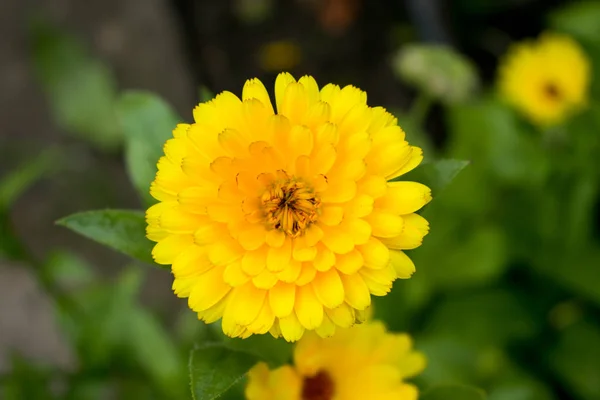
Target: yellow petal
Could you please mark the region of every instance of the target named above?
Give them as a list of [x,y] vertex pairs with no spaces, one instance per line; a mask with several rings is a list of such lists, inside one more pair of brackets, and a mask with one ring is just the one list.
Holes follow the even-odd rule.
[[314,267],[318,271],[326,271],[330,269],[334,265],[336,261],[336,257],[334,253],[329,249],[323,245],[319,245],[317,249],[317,254],[313,262]]
[[165,265],[172,264],[176,257],[181,253],[189,246],[194,243],[191,235],[169,235],[155,245],[152,251],[152,257],[156,263]]
[[248,251],[255,250],[261,247],[265,243],[266,231],[264,224],[258,223],[250,225],[247,229],[245,229],[239,232],[238,240],[240,244],[244,249]]
[[282,246],[284,244],[286,237],[285,233],[277,229],[272,229],[268,231],[267,231],[266,235],[265,240],[268,246],[278,248]]
[[301,272],[302,266],[301,268],[302,263],[298,261],[294,260],[290,260],[289,264],[281,271],[276,274],[281,281],[290,283],[291,282],[295,282],[299,276]]
[[304,87],[298,83],[293,82],[288,84],[285,90],[281,104],[281,109],[278,105],[278,113],[286,116],[292,124],[300,124],[303,120],[308,110],[309,102],[308,96]]
[[198,278],[195,285],[191,291],[188,301],[189,307],[193,310],[197,312],[203,311],[215,305],[219,301],[231,290],[231,286],[226,283],[223,278],[224,267],[214,267],[200,276]]
[[241,286],[233,289],[232,296],[228,308],[231,307],[232,315],[235,323],[241,325],[248,325],[257,317],[265,301],[267,291],[265,290],[256,288],[253,283],[249,282]]
[[275,81],[275,93],[276,105],[278,114],[282,114],[282,106],[285,92],[287,87],[290,83],[295,82],[295,80],[292,75],[286,72],[281,72],[277,77]]
[[348,218],[342,224],[343,229],[350,233],[350,235],[355,245],[357,245],[366,243],[372,235],[372,228],[370,224],[363,219],[357,218],[352,219]]
[[273,114],[273,107],[270,100],[269,95],[265,87],[259,79],[255,78],[247,80],[243,88],[242,93],[242,100],[247,100],[253,98],[258,100]]
[[296,280],[297,281],[295,281],[298,286],[305,285],[311,282],[314,278],[316,274],[316,270],[312,264],[312,263],[307,262],[303,262],[301,268],[300,274]]
[[375,269],[379,269],[383,268],[387,266],[390,260],[390,250],[381,241],[376,238],[371,237],[368,242],[364,244],[357,247],[364,259],[364,265],[369,268]]
[[365,194],[369,196],[374,199],[376,199],[382,196],[386,193],[387,189],[387,182],[385,178],[381,176],[375,175],[368,175],[363,177],[358,184],[358,192]]
[[315,224],[311,224],[306,230],[304,236],[306,243],[307,246],[315,246],[322,238],[324,234],[322,230],[319,226]]
[[329,104],[319,101],[319,102],[309,105],[308,111],[305,114],[301,124],[306,126],[312,130],[316,130],[323,124],[327,123],[329,120],[331,111]]
[[424,237],[429,231],[429,224],[424,218],[417,214],[410,214],[402,217],[404,221],[404,229],[400,235],[393,237],[382,239],[382,242],[389,247],[393,249],[405,250],[406,249],[413,249],[420,246]]
[[333,180],[328,182],[328,186],[326,190],[321,193],[321,198],[322,202],[327,203],[342,203],[346,202],[350,200],[356,195],[357,191],[357,186],[356,182],[348,180]]
[[276,317],[282,318],[291,314],[294,306],[296,289],[297,285],[283,282],[279,282],[269,290],[269,302],[272,310]]
[[216,304],[206,310],[197,313],[199,319],[203,321],[208,324],[215,322],[221,318],[222,318],[226,305],[228,301],[229,294],[227,294]]
[[323,205],[321,208],[321,215],[319,215],[318,221],[323,224],[330,226],[335,226],[340,224],[343,218],[344,209],[340,206],[332,205]]
[[300,84],[304,87],[308,98],[311,105],[317,103],[320,99],[319,87],[315,79],[311,76],[304,75],[300,78],[298,82]]
[[377,200],[376,205],[377,209],[384,209],[390,213],[402,215],[412,213],[420,209],[432,199],[431,194],[431,190],[425,185],[415,182],[388,182],[388,192],[384,196]]
[[311,330],[316,328],[322,323],[323,317],[323,305],[317,298],[311,285],[305,285],[297,288],[295,304],[294,308],[299,321],[307,329]]
[[404,165],[404,166],[394,172],[386,177],[388,179],[393,179],[409,172],[418,166],[422,162],[423,158],[423,153],[422,149],[418,147],[412,146],[410,155],[408,161]]
[[241,264],[241,269],[247,274],[251,276],[255,276],[262,272],[266,267],[266,262],[267,252],[264,248],[256,250],[245,252],[242,257]]
[[292,255],[295,260],[300,261],[312,261],[317,254],[317,248],[314,246],[307,246],[304,236],[294,238],[293,243],[293,250]]
[[251,278],[241,269],[241,262],[237,261],[226,266],[224,272],[223,278],[226,283],[233,287],[241,286],[247,282]]
[[268,332],[271,328],[275,320],[275,316],[268,302],[265,302],[258,315],[255,320],[250,323],[247,327],[248,331],[249,331],[255,334],[264,334]]
[[292,241],[290,238],[286,238],[284,243],[281,247],[277,248],[271,247],[268,251],[266,263],[268,269],[273,272],[276,272],[284,270],[290,262],[292,255]]
[[354,243],[350,234],[345,231],[339,227],[328,227],[324,225],[320,227],[324,231],[324,235],[322,239],[322,243],[328,248],[332,251],[337,254],[345,254],[350,252],[354,247]]
[[257,288],[264,289],[270,289],[278,282],[278,278],[276,274],[267,270],[263,270],[261,273],[251,279],[253,283]]
[[406,279],[410,278],[415,271],[415,266],[413,262],[404,252],[397,250],[390,250],[390,259],[391,263],[395,270],[398,278],[402,279]]
[[318,300],[327,308],[336,308],[344,302],[344,289],[338,273],[335,269],[330,269],[329,271],[323,272],[318,272],[311,284]]
[[368,195],[360,193],[352,200],[352,202],[345,207],[347,216],[350,218],[360,218],[364,217],[368,215],[373,211],[374,203],[374,199]]
[[335,324],[331,321],[327,315],[324,315],[323,321],[321,325],[315,329],[315,332],[322,338],[327,338],[331,337],[335,334],[336,328]]
[[364,264],[363,256],[357,249],[353,249],[352,251],[346,254],[340,255],[341,254],[336,255],[336,261],[335,265],[338,270],[343,273],[348,275],[356,273]]
[[338,326],[345,328],[352,326],[355,322],[355,312],[353,308],[346,303],[342,303],[341,305],[333,309],[325,309],[326,315]]
[[244,252],[238,244],[233,239],[227,238],[222,238],[217,242],[210,245],[208,251],[208,255],[211,262],[216,265],[226,265],[237,260],[241,258]]
[[200,275],[213,266],[208,257],[206,248],[194,245],[192,245],[185,248],[174,260],[172,266],[172,271],[175,278]]
[[194,233],[194,242],[198,245],[204,245],[212,243],[216,241],[220,237],[226,233],[226,227],[218,223],[208,222],[199,227]]
[[378,296],[382,296],[388,293],[391,289],[393,281],[396,279],[397,275],[393,267],[389,263],[387,267],[380,269],[373,269],[365,268],[360,270],[359,272],[366,284],[372,294]]
[[214,185],[203,185],[202,187],[196,186],[187,188],[178,193],[177,199],[183,210],[191,213],[202,214],[207,214],[207,207],[217,196],[218,190],[218,186]]
[[375,211],[365,218],[371,226],[373,236],[388,238],[398,236],[403,231],[404,225],[404,221],[402,217],[396,215]]
[[289,342],[294,342],[300,339],[304,333],[305,329],[300,322],[297,317],[295,313],[291,313],[291,314],[283,318],[279,318],[279,328],[284,339]]
[[363,279],[359,274],[355,273],[350,275],[340,274],[341,279],[344,287],[345,295],[345,301],[351,306],[359,310],[362,310],[368,307],[371,303],[371,299],[369,290]]

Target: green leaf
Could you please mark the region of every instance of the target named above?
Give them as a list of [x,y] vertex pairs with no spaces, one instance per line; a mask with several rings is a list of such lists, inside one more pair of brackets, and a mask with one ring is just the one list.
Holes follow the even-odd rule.
[[598,378],[598,371],[600,371],[600,330],[597,326],[587,323],[581,323],[570,327],[561,334],[558,344],[553,350],[550,355],[550,364],[562,381],[566,383],[581,399],[595,399],[600,398],[600,381]]
[[245,377],[246,373],[259,361],[259,358],[245,352],[233,350],[220,343],[205,344],[192,350],[190,356],[189,365],[190,381],[193,400],[209,400],[216,399]]
[[15,200],[26,190],[40,178],[56,169],[56,165],[59,159],[59,154],[57,149],[50,149],[41,153],[35,157],[24,162],[21,166],[16,168],[12,171],[5,175],[0,180],[0,210],[5,210],[10,207]]
[[434,196],[435,196],[451,183],[454,178],[469,164],[469,161],[452,159],[444,159],[431,163],[423,164],[407,174],[400,177],[401,180],[416,181],[424,184],[430,187]]
[[446,384],[435,386],[425,391],[422,397],[419,397],[423,400],[483,400],[486,398],[485,394],[482,390],[472,387],[454,384]]
[[82,235],[139,260],[149,263],[154,264],[151,254],[153,244],[146,238],[145,233],[146,224],[144,216],[144,213],[138,211],[124,210],[95,210],[74,214],[57,221],[57,224],[64,226]]
[[586,39],[591,41],[600,42],[600,25],[598,22],[600,19],[600,3],[596,1],[580,1],[573,4],[569,4],[561,8],[550,14],[549,19],[550,25],[555,29],[569,34],[581,39]]
[[35,70],[39,80],[50,101],[50,105],[57,122],[72,134],[82,138],[105,150],[114,150],[122,144],[122,137],[117,122],[113,107],[117,94],[116,78],[104,64],[88,55],[84,46],[75,39],[43,21],[36,21],[32,26],[30,33],[33,45],[33,58]]
[[127,322],[128,345],[137,362],[147,373],[153,381],[157,382],[169,398],[185,398],[185,369],[179,353],[173,341],[165,330],[153,315],[144,309],[137,306],[129,316]]
[[163,154],[163,147],[166,141],[172,137],[172,132],[180,119],[168,104],[155,95],[148,93],[133,91],[122,94],[117,104],[117,114],[126,140],[126,160],[127,168],[130,178],[146,204],[153,202],[149,194],[150,183],[154,180],[157,169],[156,165],[159,159]]

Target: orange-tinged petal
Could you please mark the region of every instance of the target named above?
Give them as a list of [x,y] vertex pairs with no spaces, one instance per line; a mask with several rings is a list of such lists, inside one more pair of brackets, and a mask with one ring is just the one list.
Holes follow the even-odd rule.
[[316,297],[326,308],[335,308],[341,305],[344,301],[344,288],[338,273],[335,269],[331,269],[325,272],[317,272],[317,273],[314,279],[311,283]]
[[322,230],[319,226],[315,224],[312,224],[306,229],[304,237],[307,246],[315,246],[322,238],[324,234]]
[[280,230],[276,229],[272,229],[266,232],[265,241],[268,246],[278,248],[282,246],[284,244],[286,237],[285,233],[284,233]]
[[308,246],[304,237],[303,236],[294,239],[293,246],[293,250],[292,255],[295,260],[300,261],[312,261],[316,257],[317,253],[317,248],[314,246]]
[[266,230],[263,224],[258,223],[250,225],[247,229],[242,230],[239,234],[238,240],[240,244],[245,250],[249,251],[257,249],[261,247],[265,242]]
[[356,182],[352,181],[333,180],[328,182],[328,186],[326,190],[321,193],[321,198],[322,202],[327,203],[343,203],[348,201],[352,199],[356,194],[357,190],[357,186]]

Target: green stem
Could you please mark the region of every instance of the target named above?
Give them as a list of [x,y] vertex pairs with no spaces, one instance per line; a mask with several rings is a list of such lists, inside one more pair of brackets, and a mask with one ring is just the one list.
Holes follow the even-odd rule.
[[430,109],[433,103],[433,98],[428,94],[421,90],[417,95],[412,104],[410,108],[409,115],[412,120],[422,127],[424,123]]

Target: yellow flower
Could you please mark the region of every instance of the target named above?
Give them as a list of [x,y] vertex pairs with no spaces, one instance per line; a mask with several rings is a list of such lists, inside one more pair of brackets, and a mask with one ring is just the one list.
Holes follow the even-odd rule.
[[336,326],[349,327],[359,320],[372,301],[370,295],[385,296],[396,278],[410,278],[415,266],[402,250],[418,247],[428,230],[428,222],[414,212],[431,200],[430,190],[418,182],[387,182],[413,169],[422,161],[422,149],[409,146],[395,118],[380,107],[371,108],[366,105],[366,94],[353,86],[340,87],[330,84],[320,90],[312,77],[305,76],[297,82],[288,73],[281,73],[275,83],[276,115],[264,85],[257,78],[246,81],[241,99],[229,92],[222,92],[213,100],[194,108],[195,123],[178,125],[164,147],[165,155],[158,161],[158,171],[150,193],[161,202],[147,209],[147,236],[155,242],[153,257],[158,264],[171,264],[174,277],[173,289],[177,296],[189,298],[189,306],[204,322],[211,323],[221,318],[224,333],[234,338],[267,333],[292,341],[298,340],[306,330],[315,330],[324,337],[333,334]]
[[515,45],[509,51],[499,70],[499,88],[502,95],[534,123],[543,126],[550,126],[560,123],[578,109],[586,104],[590,79],[590,67],[588,59],[581,48],[574,40],[567,36],[547,32],[536,41],[528,41]]
[[248,400],[410,400],[416,400],[418,396],[417,388],[403,379],[414,376],[424,369],[426,362],[422,354],[413,350],[409,335],[388,333],[380,322],[372,322],[348,329],[342,329],[332,337],[323,339],[313,334],[306,334],[297,344],[294,353],[294,365],[286,365],[270,371],[265,363],[259,363],[250,370],[248,382],[245,393]]

